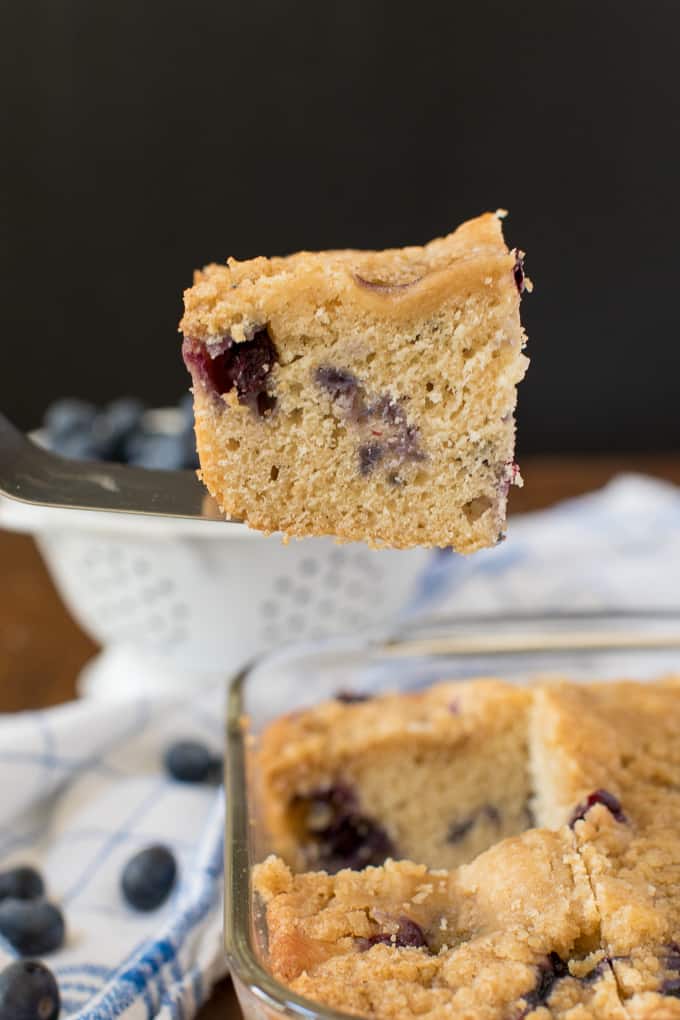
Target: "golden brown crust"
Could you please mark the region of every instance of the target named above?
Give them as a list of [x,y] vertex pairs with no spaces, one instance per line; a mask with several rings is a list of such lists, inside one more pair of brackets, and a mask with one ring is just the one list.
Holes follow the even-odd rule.
[[[292,304],[306,306],[311,313],[328,302],[347,302],[389,321],[407,320],[434,310],[448,293],[477,287],[481,278],[511,274],[517,258],[504,244],[499,215],[488,213],[463,224],[448,236],[436,239],[425,245],[379,251],[343,250],[313,253],[301,252],[286,257],[256,258],[241,262],[230,257],[225,265],[212,264],[195,273],[193,286],[184,292],[185,311],[179,326],[182,334],[207,341],[228,333],[238,342],[264,322],[272,322],[276,333],[277,316],[284,316]],[[357,285],[357,278],[375,286]]]
[[442,682],[425,689],[408,693],[389,692],[366,700],[346,703],[342,697],[281,717],[271,724],[263,738],[260,765],[265,774],[273,774],[286,765],[289,758],[293,758],[305,768],[305,758],[316,771],[322,758],[346,758],[390,744],[402,747],[405,737],[417,745],[446,742],[448,746],[462,746],[473,737],[479,741],[505,729],[526,709],[532,699],[528,690],[491,678],[481,678],[467,683],[458,681]]
[[538,688],[534,699],[532,748],[544,757],[537,762],[536,784],[539,802],[543,790],[545,803],[538,808],[546,824],[557,825],[567,821],[574,806],[595,789],[606,788],[625,802],[627,815],[642,828],[665,819],[669,824],[680,818],[680,677],[667,677],[653,683],[627,681],[585,684],[558,683]]

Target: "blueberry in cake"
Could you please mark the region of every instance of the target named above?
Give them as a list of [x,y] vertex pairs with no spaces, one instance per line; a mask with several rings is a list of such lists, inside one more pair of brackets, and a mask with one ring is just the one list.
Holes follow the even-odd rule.
[[[325,704],[276,722],[262,736],[257,752],[262,771],[262,798],[275,850],[286,858],[272,857],[256,869],[254,884],[267,912],[270,968],[279,979],[307,998],[378,1020],[418,1013],[435,1020],[459,1016],[471,1020],[589,1020],[680,1020],[680,678],[666,678],[653,683],[538,684],[523,690],[491,680],[439,685],[418,695],[384,695],[367,702]],[[461,815],[450,830],[464,835],[451,852],[447,847],[444,824],[457,800],[474,817],[488,807],[495,810],[503,825],[498,833],[469,826]],[[387,791],[396,781],[396,766],[388,762],[402,742],[403,819]],[[331,836],[350,827],[353,838],[338,849]],[[449,800],[441,796],[440,774],[450,776]],[[503,800],[506,774],[516,797]],[[372,759],[376,770],[375,787],[366,781]],[[447,705],[453,724],[441,714]],[[414,834],[402,819],[419,827]]]
[[327,534],[397,547],[449,545],[464,553],[495,544],[503,534],[508,487],[521,481],[513,460],[516,387],[527,367],[518,307],[525,282],[520,253],[506,248],[498,215],[488,214],[464,224],[453,233],[423,246],[383,251],[330,251],[207,266],[185,294],[183,355],[193,380],[197,441],[203,480],[225,513],[263,531],[299,536]]
[[388,857],[410,858],[437,867],[455,867],[503,838],[527,828],[530,790],[527,763],[527,714],[531,699],[527,691],[493,681],[439,684],[424,692],[393,695],[350,704],[339,699],[278,720],[264,733],[258,762],[266,821],[275,849],[297,868],[316,867],[330,871],[380,864]]
[[301,995],[354,1014],[395,1019],[416,1015],[435,1020],[446,1017],[496,1020],[527,1017],[624,1018],[612,972],[599,948],[597,912],[584,868],[567,832],[531,831],[503,841],[456,871],[433,870],[406,860],[330,876],[322,872],[294,875],[280,859],[271,857],[256,869],[255,884],[268,912],[268,963],[275,976]]

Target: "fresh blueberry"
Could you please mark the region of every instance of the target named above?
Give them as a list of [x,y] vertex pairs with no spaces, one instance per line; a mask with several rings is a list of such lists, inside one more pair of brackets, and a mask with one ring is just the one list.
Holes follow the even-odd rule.
[[130,432],[138,428],[146,409],[142,401],[133,397],[124,397],[115,400],[108,404],[103,413],[110,427],[119,433],[125,433]]
[[60,1011],[60,993],[54,976],[48,968],[38,961],[16,961],[5,968],[0,974],[0,1020],[56,1020]]
[[196,469],[199,465],[195,444],[192,395],[188,392],[180,401],[181,422],[176,432],[168,433],[150,432],[144,428],[145,405],[137,398],[127,397],[114,400],[99,412],[92,404],[70,399],[56,402],[48,410],[44,419],[48,447],[67,458],[124,462],[153,469]]
[[106,460],[124,461],[126,457],[126,443],[141,426],[142,419],[145,409],[143,403],[135,398],[121,398],[112,402],[102,411],[97,415],[92,428],[92,434],[98,449],[100,458]]
[[135,854],[127,863],[122,873],[121,886],[124,897],[131,906],[140,911],[150,911],[159,907],[168,897],[175,883],[177,872],[175,857],[169,849],[161,845],[152,845]]
[[398,930],[394,933],[380,933],[360,940],[360,950],[364,951],[377,944],[383,944],[405,948],[417,948],[428,947],[422,928],[415,922],[405,916],[400,916],[398,920]]
[[172,744],[166,751],[164,758],[165,769],[176,780],[187,783],[202,783],[213,781],[221,774],[222,766],[222,760],[218,757],[204,744],[198,741],[190,740],[183,740]]
[[21,956],[41,956],[60,948],[64,941],[65,927],[63,915],[59,908],[44,900],[24,900],[13,898],[8,898],[0,902],[0,932]]
[[19,866],[0,873],[0,900],[11,898],[26,900],[38,899],[44,895],[44,883],[42,877],[32,866]]
[[99,448],[91,432],[87,431],[74,431],[74,432],[56,436],[49,438],[49,445],[52,450],[65,458],[79,460],[95,460],[99,458]]
[[617,822],[625,824],[627,822],[627,818],[622,809],[621,803],[615,795],[604,789],[598,789],[592,793],[583,801],[577,805],[573,812],[568,825],[573,828],[577,821],[583,820],[590,808],[597,804],[601,804],[607,808]]
[[55,440],[75,432],[89,432],[96,416],[96,408],[90,403],[74,398],[64,398],[51,404],[45,413],[43,423],[50,439]]
[[137,433],[131,437],[126,447],[126,458],[130,464],[150,469],[173,470],[180,469],[183,465],[183,458],[181,438],[178,434],[154,433]]

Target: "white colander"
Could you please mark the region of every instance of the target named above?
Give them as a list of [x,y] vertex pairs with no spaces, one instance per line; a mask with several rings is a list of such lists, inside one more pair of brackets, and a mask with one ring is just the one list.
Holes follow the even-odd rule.
[[284,545],[277,536],[265,537],[241,525],[41,508],[2,499],[0,503],[0,526],[33,534],[62,597],[77,622],[104,648],[84,669],[79,679],[82,693],[108,697],[143,691],[171,693],[193,684],[221,681],[249,658],[285,642],[334,636],[388,623],[408,601],[429,556],[425,550],[372,550],[362,544],[338,545],[330,538],[303,539]]

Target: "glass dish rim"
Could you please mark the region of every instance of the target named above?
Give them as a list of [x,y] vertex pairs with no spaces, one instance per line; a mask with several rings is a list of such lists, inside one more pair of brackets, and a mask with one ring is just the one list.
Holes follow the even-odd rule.
[[[249,817],[246,774],[247,732],[244,726],[243,694],[249,677],[266,662],[293,655],[302,656],[314,652],[325,657],[339,652],[361,656],[382,652],[383,656],[466,655],[482,652],[486,655],[525,655],[539,651],[647,651],[680,648],[680,607],[560,610],[478,614],[435,615],[403,620],[382,632],[371,631],[357,636],[289,645],[280,651],[259,656],[237,671],[229,683],[227,702],[227,725],[225,763],[226,826],[225,853],[224,940],[230,971],[239,982],[266,1007],[276,1013],[303,1017],[307,1020],[356,1020],[356,1016],[300,996],[277,980],[261,962],[251,944],[252,910],[251,863],[249,853]],[[583,623],[593,624],[603,620],[624,624],[635,620],[648,623],[652,621],[677,623],[677,632],[667,635],[652,635],[636,632],[601,631],[595,644],[584,632],[555,632],[543,637],[538,647],[529,641],[473,647],[474,641],[462,646],[436,635],[467,626],[500,624]]]
[[356,1017],[301,997],[278,981],[260,961],[251,944],[252,910],[251,862],[249,852],[249,826],[246,771],[246,745],[241,696],[249,675],[266,656],[251,662],[236,673],[229,685],[227,709],[227,734],[225,760],[225,794],[227,803],[225,836],[224,899],[224,937],[230,972],[265,1006],[276,1013],[303,1017],[307,1020],[356,1020]]

